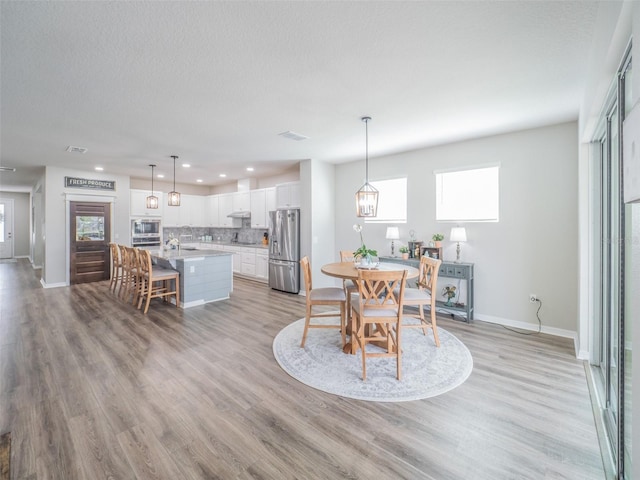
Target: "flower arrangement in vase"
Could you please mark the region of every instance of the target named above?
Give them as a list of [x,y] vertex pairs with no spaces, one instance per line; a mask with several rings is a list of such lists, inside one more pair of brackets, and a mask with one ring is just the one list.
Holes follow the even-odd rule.
[[353,252],[354,258],[360,260],[361,265],[368,265],[372,263],[372,258],[378,256],[377,250],[372,249],[368,249],[364,243],[362,233],[363,226],[359,224],[353,224],[353,230],[360,234],[361,245],[358,249]]
[[407,246],[401,246],[399,249],[400,254],[401,252],[402,258],[403,260],[407,260],[409,257],[409,250]]

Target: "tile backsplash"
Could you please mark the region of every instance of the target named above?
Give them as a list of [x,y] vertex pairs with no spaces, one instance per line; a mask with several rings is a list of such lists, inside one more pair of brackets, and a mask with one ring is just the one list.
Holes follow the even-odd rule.
[[163,242],[166,243],[171,236],[178,238],[184,243],[206,241],[206,237],[210,236],[213,242],[229,243],[233,241],[244,243],[261,243],[264,235],[268,231],[265,229],[257,229],[251,228],[251,219],[242,219],[242,228],[193,227],[186,226],[180,227],[163,227]]

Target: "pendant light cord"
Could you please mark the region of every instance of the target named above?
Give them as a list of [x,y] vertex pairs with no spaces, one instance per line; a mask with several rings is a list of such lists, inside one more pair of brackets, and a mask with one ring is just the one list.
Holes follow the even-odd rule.
[[174,165],[173,166],[173,189],[174,193],[176,191],[175,184],[175,166],[176,160],[178,157],[174,155],[172,155]]
[[366,141],[365,149],[365,172],[366,176],[365,183],[368,184],[368,130],[368,123],[371,119],[371,117],[366,116],[361,118],[361,120],[365,122],[365,143]]
[[366,154],[366,183],[370,183],[368,181],[368,120],[369,119],[365,120],[365,127],[366,135],[365,133],[366,141],[366,150],[365,148]]

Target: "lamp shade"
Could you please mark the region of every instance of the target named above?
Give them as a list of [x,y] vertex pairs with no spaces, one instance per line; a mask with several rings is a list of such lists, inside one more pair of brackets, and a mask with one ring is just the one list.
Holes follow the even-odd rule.
[[466,230],[464,227],[454,227],[451,229],[450,236],[450,240],[453,242],[465,242],[467,241]]
[[386,239],[392,240],[396,240],[400,238],[399,235],[399,231],[398,227],[387,227],[386,234]]
[[158,197],[154,195],[154,173],[155,164],[149,164],[152,170],[151,177],[151,195],[146,197],[146,209],[157,209],[159,206],[159,201]]

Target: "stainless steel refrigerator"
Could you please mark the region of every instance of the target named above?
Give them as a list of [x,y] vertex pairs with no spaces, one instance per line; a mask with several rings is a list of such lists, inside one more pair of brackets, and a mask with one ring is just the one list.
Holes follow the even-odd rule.
[[298,293],[300,286],[300,269],[299,265],[300,255],[300,212],[297,208],[288,210],[269,211],[269,286],[274,289],[292,293]]

